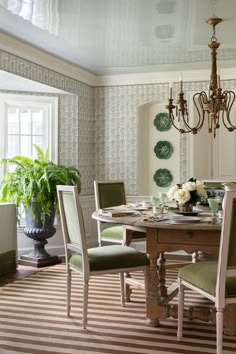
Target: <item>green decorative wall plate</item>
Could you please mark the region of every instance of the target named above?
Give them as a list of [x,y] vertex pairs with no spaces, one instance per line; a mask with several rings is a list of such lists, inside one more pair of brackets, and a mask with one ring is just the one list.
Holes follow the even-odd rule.
[[171,127],[171,122],[168,116],[168,113],[160,113],[158,114],[157,114],[155,119],[154,120],[154,126],[155,126],[157,130],[162,131],[168,131]]
[[157,157],[161,159],[169,159],[171,156],[174,150],[172,144],[170,142],[166,141],[158,141],[154,148],[154,151]]
[[157,186],[162,187],[166,187],[170,186],[171,182],[173,181],[173,177],[171,173],[168,169],[158,169],[155,173],[153,178],[157,185]]

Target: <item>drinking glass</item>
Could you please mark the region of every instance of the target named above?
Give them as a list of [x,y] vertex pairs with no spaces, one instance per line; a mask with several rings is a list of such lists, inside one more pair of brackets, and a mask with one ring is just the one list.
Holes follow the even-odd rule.
[[155,196],[151,196],[151,203],[153,207],[158,207],[160,203],[160,198]]
[[162,212],[166,211],[165,210],[165,203],[167,202],[168,198],[167,199],[167,194],[163,192],[159,192],[159,196],[162,209]]
[[220,203],[219,199],[213,198],[208,198],[208,202],[210,210],[211,210],[213,219],[215,219],[216,218],[219,207],[219,201]]
[[151,203],[153,210],[153,215],[155,215],[161,213],[162,209],[160,206],[160,198],[156,196],[151,196]]
[[167,199],[167,194],[162,192],[160,192],[159,195],[160,201],[163,208],[165,204],[168,198]]

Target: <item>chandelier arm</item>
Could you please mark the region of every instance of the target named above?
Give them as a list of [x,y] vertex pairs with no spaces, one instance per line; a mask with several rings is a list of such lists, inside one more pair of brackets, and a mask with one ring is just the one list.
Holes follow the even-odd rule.
[[175,129],[176,129],[182,134],[189,133],[192,131],[190,130],[186,130],[182,128],[179,128],[175,123],[175,118],[173,112],[171,112],[173,111],[169,112],[169,118],[171,121],[171,122]]
[[204,121],[205,117],[204,104],[208,103],[207,102],[207,96],[205,92],[203,90],[202,92],[194,94],[193,99],[194,104],[198,114],[199,120],[198,118],[198,123],[196,127],[198,130],[198,131],[202,128]]
[[[232,131],[236,129],[236,126],[231,123],[230,118],[230,112],[233,104],[235,100],[235,93],[232,91],[225,90],[222,95],[224,96],[225,106],[226,108],[223,110],[222,115],[222,121],[225,127],[230,131]],[[226,122],[225,120],[227,120],[227,124]],[[226,114],[226,118],[225,116]]]
[[[224,100],[226,97],[226,101],[228,102],[227,107],[228,112],[230,113],[232,106],[235,100],[236,94],[235,96],[235,92],[226,90],[223,92]],[[227,99],[227,97],[228,97],[230,98]]]
[[[231,132],[236,129],[236,126],[233,126],[229,120],[229,115],[227,111],[223,111],[222,114],[222,120],[223,124],[227,130]],[[227,124],[226,122],[227,119]],[[226,114],[226,118],[225,116]]]
[[192,134],[196,134],[199,130],[201,126],[199,124],[199,118],[198,120],[198,124],[196,126],[192,127],[189,125],[185,119],[183,119],[183,122],[185,126],[188,130],[188,131],[194,133]]
[[[168,112],[169,119],[176,130],[178,130],[181,134],[188,133],[192,132],[191,128],[186,123],[184,125],[187,130],[183,128],[177,126],[175,122],[175,119],[178,119],[178,122],[180,122],[180,116],[182,112],[182,116],[185,123],[186,121],[185,120],[184,114],[188,115],[188,112],[186,102],[181,95],[180,100],[179,100],[177,105],[173,105],[173,100],[171,97],[169,100],[169,104],[165,107],[168,109],[169,113]],[[174,115],[173,111],[177,111],[176,112]]]
[[[178,109],[178,104],[177,106],[173,106],[171,101],[168,106],[165,107],[169,109],[169,119],[170,119],[173,126],[181,133],[190,133],[196,134],[202,127],[204,122],[205,114],[203,107],[203,104],[206,103],[207,98],[206,94],[203,90],[201,93],[198,93],[193,96],[193,100],[198,114],[198,119],[197,124],[193,127],[192,128],[188,122],[188,112],[187,105],[185,102],[185,106],[179,106],[182,107]],[[175,122],[175,120],[177,117],[179,122],[181,121],[180,118],[182,118],[182,122],[184,126],[183,128],[177,126]],[[173,113],[173,112],[174,107],[176,109],[176,118]],[[200,106],[201,110],[199,108]]]

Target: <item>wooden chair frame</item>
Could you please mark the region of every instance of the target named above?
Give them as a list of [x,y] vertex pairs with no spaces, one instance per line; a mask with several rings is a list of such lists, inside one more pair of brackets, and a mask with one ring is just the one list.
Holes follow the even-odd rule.
[[218,263],[216,285],[215,296],[201,289],[182,279],[178,278],[179,286],[178,320],[177,340],[181,340],[183,336],[183,330],[182,332],[183,322],[184,300],[184,289],[187,288],[191,289],[204,296],[214,302],[216,310],[216,318],[217,354],[222,354],[223,334],[223,314],[225,306],[229,304],[236,304],[236,297],[225,297],[226,277],[236,277],[236,265],[230,266],[228,264],[228,258],[230,247],[230,237],[236,237],[236,235],[232,235],[232,221],[235,216],[233,213],[233,204],[236,203],[236,191],[226,191],[225,196],[225,204],[221,234]]
[[[76,186],[72,186],[58,185],[57,190],[63,237],[65,249],[65,253],[67,277],[67,315],[70,316],[71,302],[71,272],[74,271],[78,272],[82,275],[83,281],[83,328],[85,329],[87,325],[88,294],[90,277],[110,273],[120,273],[121,297],[121,302],[122,306],[125,306],[125,286],[124,273],[136,271],[144,271],[145,289],[145,295],[146,291],[147,280],[146,273],[148,266],[143,265],[139,266],[126,268],[122,267],[122,262],[120,268],[95,271],[91,271],[86,242],[86,236],[83,215],[81,205],[79,199],[78,191]],[[82,269],[81,271],[71,265],[69,261],[72,252],[76,252],[82,256]],[[65,198],[70,198],[70,211],[66,210],[65,203]],[[118,244],[117,247],[121,247]],[[125,248],[127,246],[121,246]]]

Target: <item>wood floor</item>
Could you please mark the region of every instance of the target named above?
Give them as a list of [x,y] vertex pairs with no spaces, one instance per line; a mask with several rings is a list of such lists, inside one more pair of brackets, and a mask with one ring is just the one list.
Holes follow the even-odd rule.
[[7,284],[16,280],[19,279],[29,276],[36,272],[44,270],[49,267],[39,268],[37,268],[26,266],[19,265],[15,273],[11,273],[1,276],[0,277],[0,286]]
[[[21,279],[29,276],[36,272],[38,272],[46,269],[50,267],[45,267],[39,268],[21,265],[18,265],[18,267],[15,273],[11,273],[4,275],[0,276],[0,286],[10,283],[18,279]],[[187,262],[191,261],[191,256],[186,257],[176,255],[172,256],[171,254],[166,257],[168,261],[175,263],[177,262],[175,261]],[[64,260],[66,259],[62,258],[62,262],[66,261]],[[174,258],[175,262],[172,262]]]

